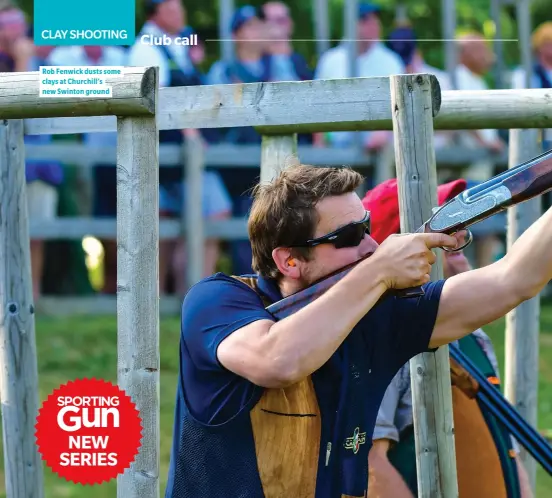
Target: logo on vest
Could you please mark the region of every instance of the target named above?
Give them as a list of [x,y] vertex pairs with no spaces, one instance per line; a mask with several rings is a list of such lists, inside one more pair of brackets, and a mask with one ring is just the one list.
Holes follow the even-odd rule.
[[345,449],[351,449],[355,455],[358,453],[361,444],[365,444],[366,440],[366,432],[360,433],[359,427],[356,427],[352,437],[346,438],[344,445]]

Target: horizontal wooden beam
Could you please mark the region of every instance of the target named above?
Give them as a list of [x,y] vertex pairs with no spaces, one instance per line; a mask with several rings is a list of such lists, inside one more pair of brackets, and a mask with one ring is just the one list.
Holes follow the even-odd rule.
[[105,84],[112,87],[112,96],[108,98],[86,97],[87,98],[65,97],[55,98],[41,97],[39,93],[40,81],[46,77],[38,72],[0,73],[0,119],[6,119],[55,118],[77,116],[134,116],[151,115],[155,113],[155,89],[158,79],[156,67],[130,67],[125,69],[125,73],[120,76],[105,76]]
[[[41,296],[35,302],[35,311],[38,316],[49,316],[53,317],[74,316],[116,315],[117,301],[116,296],[102,295],[97,294],[89,296]],[[173,295],[161,296],[159,303],[159,314],[163,316],[172,315],[178,315],[181,309],[182,301],[180,297]]]
[[[93,147],[80,143],[57,143],[43,145],[27,145],[25,149],[26,159],[60,161],[67,164],[74,164],[84,167],[91,167],[98,162],[116,164],[116,147]],[[377,159],[375,155],[368,154],[363,149],[349,148],[318,147],[301,144],[298,148],[299,159],[306,164],[332,166],[341,166],[346,165],[361,168],[371,168]],[[205,154],[205,165],[209,167],[223,168],[234,167],[260,167],[260,145],[248,145],[218,144],[207,147]],[[481,148],[468,149],[464,147],[452,146],[436,150],[436,158],[439,165],[444,166],[460,166],[480,160],[487,160],[496,164],[507,165],[507,153],[495,154]],[[182,167],[183,152],[181,146],[168,144],[159,144],[159,163],[164,166],[171,167]]]
[[[335,80],[214,85],[160,88],[158,100],[158,126],[160,130],[192,128],[212,128],[254,126],[266,133],[327,131],[350,130],[375,130],[391,125],[390,89],[388,77],[369,78],[350,78]],[[110,117],[97,118],[70,118],[62,122],[50,119],[27,121],[26,129],[27,134],[66,134],[116,130],[115,119]],[[435,98],[435,114],[438,109],[439,98]]]
[[[267,134],[330,131],[392,129],[389,78],[354,78],[349,79],[238,85],[217,85],[190,87],[160,88],[158,103],[158,125],[160,130],[190,128],[208,128],[254,126],[260,131]],[[479,91],[445,91],[441,93],[441,105],[434,122],[434,129],[476,129],[545,128],[552,127],[552,91],[548,89],[511,89]],[[116,119],[112,116],[78,117],[26,120],[26,134],[66,134],[111,131],[116,131]]]
[[447,91],[442,93],[442,102],[441,109],[434,121],[434,128],[441,130],[494,129],[529,129],[534,128],[539,129],[552,127],[552,89],[512,89],[510,90],[463,91]]
[[[47,240],[61,239],[66,240],[80,240],[87,236],[92,236],[107,239],[116,239],[116,219],[99,219],[84,217],[60,217],[54,220],[29,221],[29,232],[32,238]],[[248,238],[247,229],[247,220],[243,218],[234,218],[226,220],[205,221],[204,233],[207,238],[218,238],[226,240],[243,240]],[[181,224],[180,220],[161,220],[159,228],[159,239],[174,239],[182,236]]]

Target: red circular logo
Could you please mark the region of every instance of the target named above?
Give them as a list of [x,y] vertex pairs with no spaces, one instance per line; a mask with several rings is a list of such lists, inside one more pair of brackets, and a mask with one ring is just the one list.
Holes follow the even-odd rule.
[[62,385],[50,394],[40,409],[35,428],[36,443],[44,461],[59,476],[75,483],[92,485],[113,479],[130,467],[141,446],[142,432],[142,425],[139,413],[131,399],[123,390],[109,382],[97,379],[79,379]]

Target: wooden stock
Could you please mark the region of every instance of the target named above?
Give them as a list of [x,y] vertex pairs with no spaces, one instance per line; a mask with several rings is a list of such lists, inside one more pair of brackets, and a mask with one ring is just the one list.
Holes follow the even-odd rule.
[[[361,262],[371,256],[371,253],[363,258],[324,277],[310,286],[275,303],[266,308],[269,313],[279,320],[291,315],[304,307],[322,295],[346,275]],[[411,288],[413,289],[394,290],[393,293],[404,297],[416,297],[425,293],[421,288]]]

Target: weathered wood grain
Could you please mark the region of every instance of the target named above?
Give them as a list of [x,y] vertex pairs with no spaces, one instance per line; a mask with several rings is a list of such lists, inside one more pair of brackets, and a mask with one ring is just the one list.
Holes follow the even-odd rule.
[[156,72],[154,67],[144,68],[127,68],[124,75],[115,77],[105,77],[106,84],[112,87],[112,97],[106,98],[84,98],[68,97],[52,98],[40,97],[39,92],[40,80],[46,77],[38,72],[0,73],[0,119],[47,118],[78,116],[106,116],[151,115],[155,113],[155,101],[153,97],[156,84]]
[[[393,113],[396,163],[399,192],[401,232],[414,232],[431,216],[433,207],[437,205],[437,180],[433,139],[433,122],[431,112],[431,93],[432,81],[426,75],[409,75],[391,77],[391,102]],[[410,364],[417,466],[418,494],[419,498],[458,498],[454,436],[454,427],[448,346],[444,346],[435,351],[421,354],[410,360]],[[443,277],[442,262],[440,256],[432,268],[432,281]]]
[[35,330],[35,317],[31,273],[30,243],[28,225],[23,134],[23,124],[21,120],[12,121],[0,120],[0,395],[2,410],[3,444],[4,448],[4,468],[7,496],[11,498],[40,498],[44,497],[42,463],[35,441],[35,427],[39,404]]
[[[537,428],[538,400],[538,380],[540,295],[520,304],[506,316],[506,333],[505,394],[507,399],[530,424]],[[521,234],[540,217],[542,199],[539,197],[510,208],[507,213],[507,245],[509,249]],[[510,167],[514,167],[538,155],[541,151],[538,141],[538,130],[532,129],[525,130],[513,129],[510,133]],[[536,474],[536,462],[524,448],[520,448],[520,456],[527,472],[532,489],[535,490]]]
[[[222,85],[164,88],[159,90],[158,115],[159,130],[171,129],[255,126],[263,134],[282,134],[356,130],[392,130],[392,121],[389,102],[388,78],[356,78],[303,82],[254,83],[242,85]],[[431,106],[435,117],[434,130],[474,129],[545,128],[552,128],[552,89],[510,89],[477,91],[444,91],[433,95]],[[30,134],[67,134],[117,130],[114,116],[26,119],[26,132]]]
[[269,182],[287,167],[299,163],[299,159],[297,153],[297,134],[290,134],[292,135],[262,136],[260,169],[260,182],[265,183]]
[[203,185],[204,163],[204,145],[200,139],[188,137],[185,152],[185,172],[184,176],[186,193],[184,197],[184,204],[182,208],[181,228],[182,234],[186,233],[185,238],[186,242],[187,262],[186,275],[188,288],[203,278],[205,261],[204,255],[205,245],[205,232],[203,210]]
[[117,498],[159,498],[159,366],[159,271],[158,267],[159,247],[159,222],[158,135],[155,117],[125,117],[118,119],[117,191],[117,310],[118,332],[118,384],[134,401],[142,419],[143,431],[142,445],[134,462],[126,472],[118,477]]

